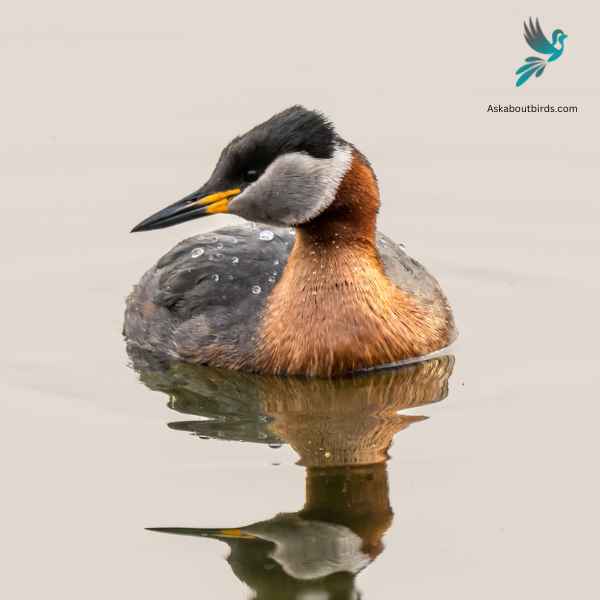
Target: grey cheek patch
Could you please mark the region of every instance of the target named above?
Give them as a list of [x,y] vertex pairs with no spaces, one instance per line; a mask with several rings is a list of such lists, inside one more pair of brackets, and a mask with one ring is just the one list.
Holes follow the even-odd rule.
[[309,221],[325,210],[333,201],[340,183],[350,167],[352,160],[352,150],[350,146],[338,146],[331,159],[318,159],[304,153],[292,153],[281,156],[270,165],[262,176],[230,203],[230,211],[249,220],[276,225],[296,225]]

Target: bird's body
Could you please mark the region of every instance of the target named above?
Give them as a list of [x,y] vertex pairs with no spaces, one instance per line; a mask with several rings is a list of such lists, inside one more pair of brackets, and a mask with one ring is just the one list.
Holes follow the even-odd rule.
[[[270,356],[277,353],[265,353],[263,336],[265,309],[273,306],[273,292],[280,282],[296,239],[296,233],[288,228],[262,227],[241,225],[227,227],[184,240],[163,257],[146,273],[129,298],[126,315],[128,343],[179,360],[252,371],[299,372],[299,367],[278,370],[265,368]],[[357,336],[355,344],[360,344],[352,315],[359,295],[358,277],[352,273],[347,283],[339,271],[333,270],[329,260],[322,263],[315,253],[314,267],[306,280],[293,278],[289,286],[300,286],[298,293],[306,295],[306,304],[295,294],[280,294],[304,310],[307,321],[302,321],[303,314],[294,316],[295,324],[291,326],[292,314],[282,315],[281,328],[271,333],[274,345],[296,355],[292,363],[317,361],[314,345],[323,345],[322,352],[328,356],[341,335]],[[446,300],[436,280],[398,245],[382,234],[377,235],[377,249],[386,279],[397,289],[429,306],[436,319],[445,321],[448,311]],[[383,364],[393,362],[397,357],[382,357]],[[368,261],[362,268],[367,276],[371,266]],[[426,347],[423,355],[439,348]],[[439,342],[442,348],[451,339]],[[370,320],[368,311],[363,317]],[[363,362],[362,367],[373,366]],[[329,323],[326,314],[333,318]]]
[[[375,222],[380,199],[373,171],[364,157],[350,145],[338,146],[327,159],[301,155],[302,165],[289,153],[284,153],[285,165],[267,170],[253,185],[261,184],[259,197],[245,201],[244,212],[253,201],[252,211],[264,225],[229,227],[182,241],[146,273],[128,300],[124,330],[129,344],[179,360],[263,373],[332,376],[430,354],[447,346],[455,337],[454,323],[448,303],[435,279],[400,247],[376,231]],[[308,174],[290,208],[284,213],[280,205],[286,202],[285,189],[273,194],[272,185],[282,185],[283,173],[294,176],[299,180],[298,169]],[[233,203],[244,200],[245,192],[238,189]],[[313,200],[302,206],[302,191]],[[328,159],[324,176],[317,172]],[[182,215],[189,218],[189,200]],[[165,219],[173,220],[171,207]],[[270,193],[277,204],[269,205]]]

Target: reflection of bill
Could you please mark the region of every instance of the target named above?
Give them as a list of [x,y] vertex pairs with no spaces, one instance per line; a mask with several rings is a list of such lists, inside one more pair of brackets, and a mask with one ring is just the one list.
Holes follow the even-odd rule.
[[149,387],[170,393],[170,407],[177,411],[204,417],[209,420],[172,423],[171,427],[211,437],[261,443],[289,443],[300,456],[300,463],[307,467],[305,506],[299,512],[279,514],[270,519],[243,527],[225,529],[164,527],[150,528],[154,531],[218,539],[228,544],[230,551],[228,561],[237,577],[256,591],[256,598],[282,600],[326,593],[329,598],[358,598],[354,577],[383,551],[382,537],[391,524],[393,514],[389,501],[386,458],[394,434],[425,417],[400,415],[399,410],[423,405],[445,399],[454,360],[450,355],[397,369],[339,380],[322,380],[264,377],[221,370],[180,365],[158,368],[134,357],[134,364]]

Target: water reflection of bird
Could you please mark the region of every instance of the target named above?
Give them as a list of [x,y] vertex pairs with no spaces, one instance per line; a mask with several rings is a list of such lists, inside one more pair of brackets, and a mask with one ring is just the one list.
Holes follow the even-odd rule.
[[227,559],[236,576],[254,590],[256,600],[284,600],[310,598],[310,591],[318,598],[354,599],[359,597],[355,584],[355,576],[370,564],[383,550],[382,537],[391,525],[393,514],[389,501],[387,470],[383,463],[361,467],[316,469],[307,470],[307,499],[303,509],[294,513],[280,513],[269,519],[239,528],[214,529],[209,528],[167,527],[148,528],[152,531],[215,539],[226,543],[231,551]]
[[133,352],[130,357],[147,387],[169,394],[169,406],[180,413],[204,417],[199,421],[181,421],[170,424],[172,428],[222,440],[241,440],[254,443],[289,443],[300,456],[300,463],[306,467],[306,496],[304,506],[299,512],[279,514],[270,519],[242,527],[224,528],[154,527],[153,531],[218,539],[228,544],[230,551],[228,561],[236,576],[255,590],[257,600],[282,600],[315,596],[344,599],[360,598],[354,583],[356,574],[370,564],[383,550],[382,537],[391,525],[393,515],[389,500],[386,464],[387,452],[395,433],[426,417],[398,414],[399,410],[420,406],[446,398],[454,359],[447,356],[393,370],[330,380],[287,378],[264,376],[191,365],[162,363],[144,353]]
[[542,75],[548,63],[555,61],[561,56],[564,50],[564,40],[568,37],[561,29],[555,29],[552,34],[552,43],[548,40],[541,29],[538,18],[535,25],[530,17],[529,25],[525,21],[524,26],[525,31],[524,36],[528,44],[533,50],[542,54],[549,55],[547,60],[537,56],[532,56],[525,59],[525,64],[520,67],[516,72],[519,77],[516,83],[517,88],[522,85],[534,74],[538,77]]
[[353,146],[341,138],[322,115],[295,105],[233,140],[222,152],[211,178],[199,190],[141,222],[133,231],[156,229],[225,211],[269,227],[233,226],[184,240],[159,260],[143,277],[128,299],[124,330],[128,344],[182,361],[263,373],[330,376],[426,355],[446,347],[455,337],[452,313],[436,280],[400,246],[376,231],[376,217],[379,206],[378,185],[369,161]]

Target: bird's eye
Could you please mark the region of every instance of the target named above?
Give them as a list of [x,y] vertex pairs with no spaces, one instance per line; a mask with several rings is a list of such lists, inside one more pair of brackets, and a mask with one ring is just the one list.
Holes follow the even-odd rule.
[[252,182],[257,180],[260,174],[259,170],[255,169],[251,169],[244,172],[244,180],[247,182]]

